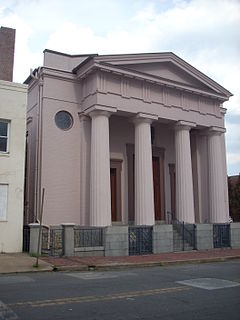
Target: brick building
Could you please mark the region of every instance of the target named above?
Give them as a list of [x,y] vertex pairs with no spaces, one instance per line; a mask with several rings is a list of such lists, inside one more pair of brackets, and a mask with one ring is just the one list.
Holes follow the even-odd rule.
[[15,37],[15,29],[8,28],[4,27],[1,27],[0,30],[0,79],[3,80],[8,81],[12,81],[13,79],[13,71],[14,57]]

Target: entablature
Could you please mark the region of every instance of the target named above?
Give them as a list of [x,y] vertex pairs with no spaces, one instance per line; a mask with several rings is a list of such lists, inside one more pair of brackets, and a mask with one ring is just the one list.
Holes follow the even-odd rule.
[[80,80],[82,90],[81,91],[81,104],[84,110],[87,107],[86,102],[90,96],[97,95],[96,100],[100,99],[105,101],[109,105],[108,99],[112,101],[114,96],[122,98],[129,107],[130,109],[131,102],[126,100],[131,100],[138,104],[141,101],[145,103],[148,110],[151,106],[155,106],[173,108],[196,112],[205,115],[210,114],[216,117],[222,118],[222,110],[220,107],[222,104],[222,100],[212,95],[200,93],[195,90],[186,90],[181,87],[171,86],[157,82],[151,81],[147,79],[140,79],[133,77],[129,77],[124,74],[113,72],[106,72],[102,69],[98,69],[88,75]]

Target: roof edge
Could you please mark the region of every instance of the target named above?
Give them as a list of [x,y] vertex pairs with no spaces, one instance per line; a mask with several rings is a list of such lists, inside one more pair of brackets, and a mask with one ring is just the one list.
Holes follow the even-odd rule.
[[45,53],[46,52],[55,54],[64,56],[69,57],[81,57],[94,56],[98,56],[98,54],[79,54],[73,55],[65,53],[64,53],[57,51],[49,49],[44,49],[43,53]]

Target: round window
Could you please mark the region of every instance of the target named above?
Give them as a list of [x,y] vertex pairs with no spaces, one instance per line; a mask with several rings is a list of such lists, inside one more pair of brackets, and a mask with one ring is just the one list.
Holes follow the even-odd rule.
[[56,114],[55,118],[55,122],[58,128],[62,129],[63,130],[68,130],[72,127],[73,123],[73,119],[70,113],[66,111],[60,111]]

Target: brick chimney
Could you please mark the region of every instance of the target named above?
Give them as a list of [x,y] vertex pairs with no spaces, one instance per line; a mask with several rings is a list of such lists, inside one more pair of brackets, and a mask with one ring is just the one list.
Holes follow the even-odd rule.
[[14,57],[15,37],[15,29],[5,27],[1,27],[0,30],[0,80],[12,81],[13,79],[13,71]]

